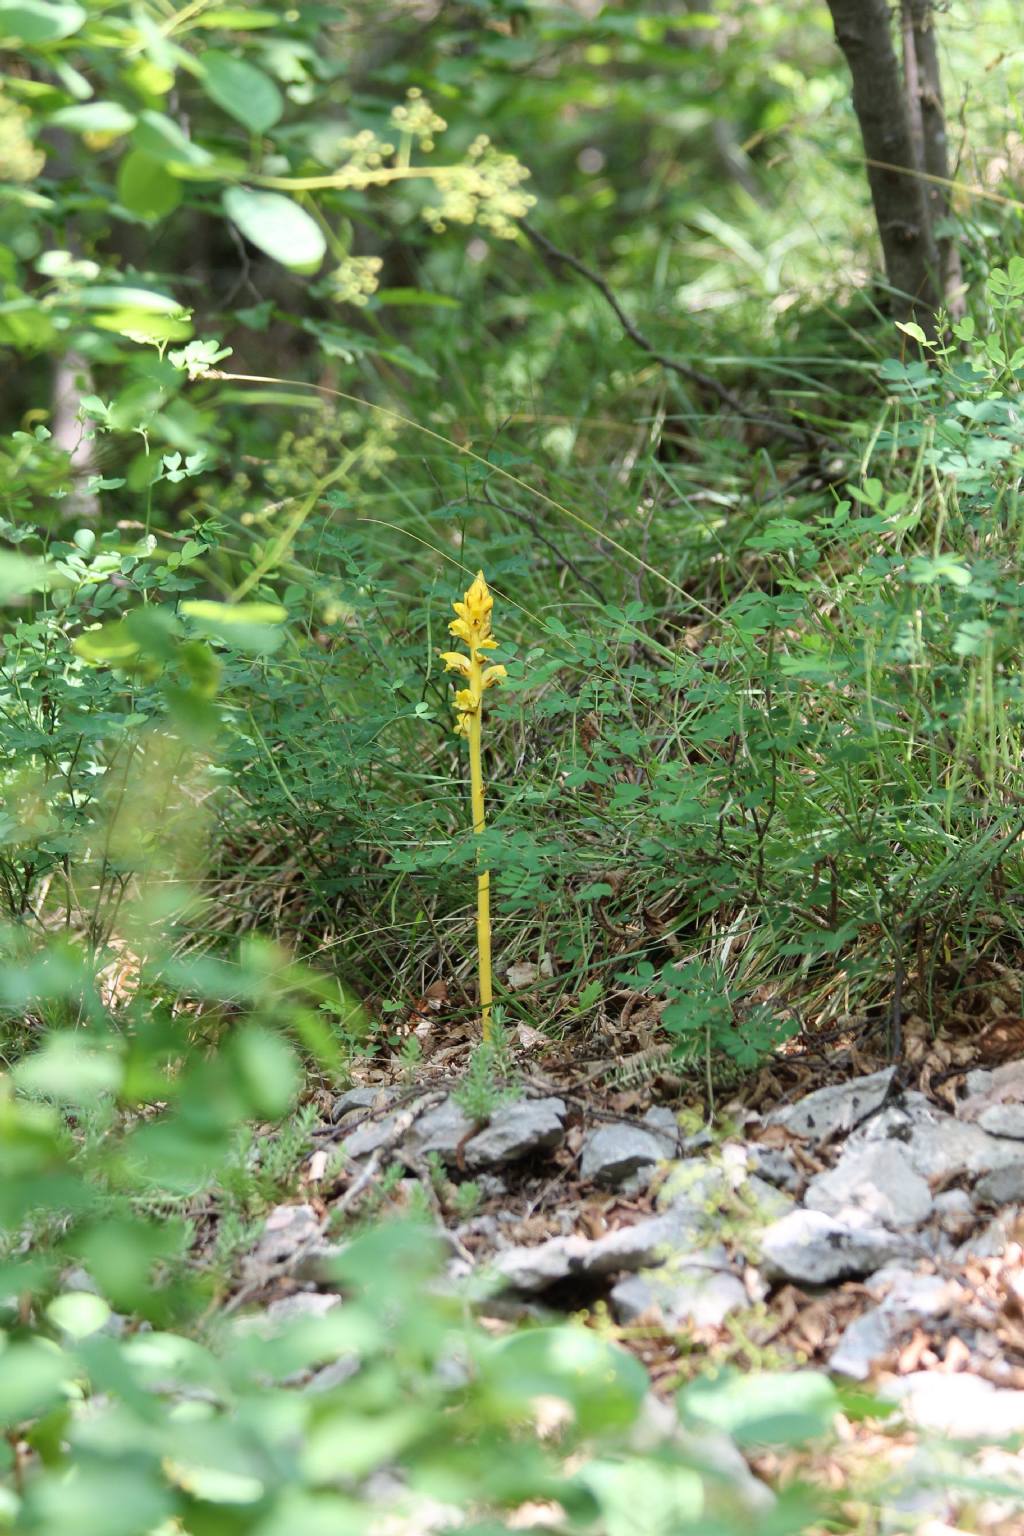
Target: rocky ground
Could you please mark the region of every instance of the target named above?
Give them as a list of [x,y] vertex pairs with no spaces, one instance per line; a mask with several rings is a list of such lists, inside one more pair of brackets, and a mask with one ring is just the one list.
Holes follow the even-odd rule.
[[1023,1061],[963,1074],[946,1103],[901,1085],[895,1068],[820,1088],[768,1113],[737,1109],[721,1131],[685,1132],[671,1106],[641,1103],[621,1114],[526,1082],[475,1119],[446,1085],[415,1089],[388,1082],[351,1089],[326,1106],[302,1199],[272,1211],[234,1303],[269,1307],[277,1315],[334,1306],[323,1266],[347,1219],[389,1205],[425,1201],[448,1236],[450,1277],[465,1283],[493,1327],[570,1312],[611,1331],[643,1358],[658,1391],[712,1365],[825,1369],[851,1389],[837,1441],[814,1459],[760,1460],[753,1469],[770,1480],[798,1472],[854,1492],[884,1485],[887,1530],[1024,1531],[1024,1471],[1014,1450],[1024,1436],[1024,1073]]

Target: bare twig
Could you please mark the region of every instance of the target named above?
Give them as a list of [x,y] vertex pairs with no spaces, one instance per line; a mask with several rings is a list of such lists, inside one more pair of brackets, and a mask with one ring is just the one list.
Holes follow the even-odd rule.
[[808,429],[795,427],[774,418],[756,415],[748,411],[738,397],[716,378],[659,351],[633,322],[604,278],[574,255],[558,247],[538,230],[525,221],[520,221],[520,226],[527,237],[551,262],[570,268],[597,289],[616,317],[631,341],[660,365],[707,392],[712,393],[738,417],[769,428],[780,436],[804,446],[815,443],[818,437]]

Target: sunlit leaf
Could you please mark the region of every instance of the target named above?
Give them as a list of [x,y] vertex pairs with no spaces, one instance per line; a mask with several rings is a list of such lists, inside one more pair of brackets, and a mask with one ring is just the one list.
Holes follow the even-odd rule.
[[316,222],[298,203],[280,193],[233,186],[224,193],[223,203],[226,214],[250,242],[289,269],[310,274],[318,269],[326,251],[325,236]]

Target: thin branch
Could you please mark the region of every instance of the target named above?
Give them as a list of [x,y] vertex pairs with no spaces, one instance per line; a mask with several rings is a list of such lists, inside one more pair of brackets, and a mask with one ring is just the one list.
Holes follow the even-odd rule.
[[805,446],[815,441],[817,436],[808,430],[791,426],[776,419],[754,415],[746,410],[739,398],[716,378],[659,351],[633,322],[604,278],[574,255],[561,249],[526,221],[520,221],[520,227],[528,238],[551,262],[568,267],[596,288],[613,312],[631,341],[660,365],[715,396],[738,417],[770,428],[781,436]]

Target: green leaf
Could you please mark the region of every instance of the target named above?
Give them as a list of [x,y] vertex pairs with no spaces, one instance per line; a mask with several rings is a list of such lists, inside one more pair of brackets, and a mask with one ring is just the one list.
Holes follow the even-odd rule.
[[906,322],[895,321],[897,329],[910,337],[921,345],[927,344],[927,337],[921,326],[913,322]]
[[56,1347],[42,1340],[6,1346],[0,1353],[0,1424],[12,1426],[39,1412],[60,1396],[64,1384],[72,1374],[70,1363]]
[[238,1083],[252,1112],[261,1119],[276,1120],[285,1115],[292,1105],[301,1085],[301,1074],[295,1053],[277,1034],[257,1026],[251,1026],[241,1032],[232,1043],[230,1054]]
[[79,289],[75,293],[75,300],[81,307],[101,309],[105,308],[120,309],[127,308],[171,316],[182,314],[182,305],[173,297],[151,290],[134,287],[102,284]]
[[254,134],[264,133],[278,122],[284,110],[283,96],[271,78],[253,65],[224,52],[209,50],[201,56],[202,84],[207,96],[231,116]]
[[138,118],[118,102],[104,102],[91,102],[62,108],[51,115],[47,121],[47,126],[57,126],[73,132],[123,134],[134,128]]
[[62,0],[61,4],[53,0],[0,0],[0,38],[28,44],[42,44],[61,40],[78,31],[88,17],[85,8],[71,0]]
[[459,301],[447,295],[435,293],[410,287],[397,287],[378,290],[374,297],[377,303],[394,306],[408,306],[456,309],[462,308]]
[[11,1076],[21,1092],[52,1099],[61,1104],[80,1106],[92,1105],[119,1089],[123,1074],[121,1060],[113,1050],[101,1050],[87,1045],[69,1032],[60,1032],[51,1036],[42,1047],[17,1065]]
[[152,158],[167,166],[202,167],[212,164],[213,156],[201,146],[192,142],[173,119],[155,111],[147,110],[142,112],[134,132],[134,140],[137,147]]
[[179,610],[205,633],[240,649],[264,652],[275,650],[283,643],[284,633],[280,626],[287,615],[287,610],[280,605],[266,602],[255,602],[232,604],[196,599],[182,602]]
[[66,1292],[54,1298],[46,1308],[47,1318],[60,1329],[74,1338],[83,1338],[103,1327],[111,1317],[111,1308],[101,1297],[89,1291]]
[[225,213],[251,243],[292,271],[314,273],[319,267],[326,250],[325,237],[314,219],[293,200],[278,193],[233,186],[224,193],[223,202]]
[[155,221],[173,211],[182,201],[181,183],[165,169],[164,165],[141,150],[136,149],[129,152],[120,162],[117,178],[117,188],[119,199],[125,208],[147,221]]
[[581,1471],[578,1479],[595,1496],[603,1516],[602,1529],[610,1536],[669,1536],[693,1528],[704,1512],[705,1497],[703,1480],[699,1472],[686,1466],[661,1466],[655,1461],[637,1459],[623,1461],[589,1461]]
[[268,10],[247,10],[243,7],[223,7],[205,11],[191,23],[196,28],[239,30],[253,30],[279,26],[281,18],[280,12]]
[[73,649],[84,660],[92,665],[115,666],[130,665],[140,656],[141,648],[138,641],[132,637],[125,622],[122,618],[85,631],[74,640]]
[[42,559],[34,558],[7,551],[0,551],[0,601],[58,587],[73,586],[73,578]]
[[767,1372],[744,1376],[730,1371],[717,1378],[697,1380],[682,1389],[677,1398],[683,1418],[704,1422],[726,1432],[742,1447],[758,1445],[797,1445],[829,1432],[839,1405],[836,1389],[825,1375],[811,1371]]
[[625,1428],[634,1422],[648,1388],[647,1373],[634,1357],[589,1330],[569,1325],[561,1327],[543,1328],[502,1338],[485,1355],[482,1375],[487,1388],[495,1394],[505,1412],[514,1412],[518,1404],[524,1409],[539,1395],[550,1395],[567,1401],[573,1408],[578,1429],[585,1434]]

